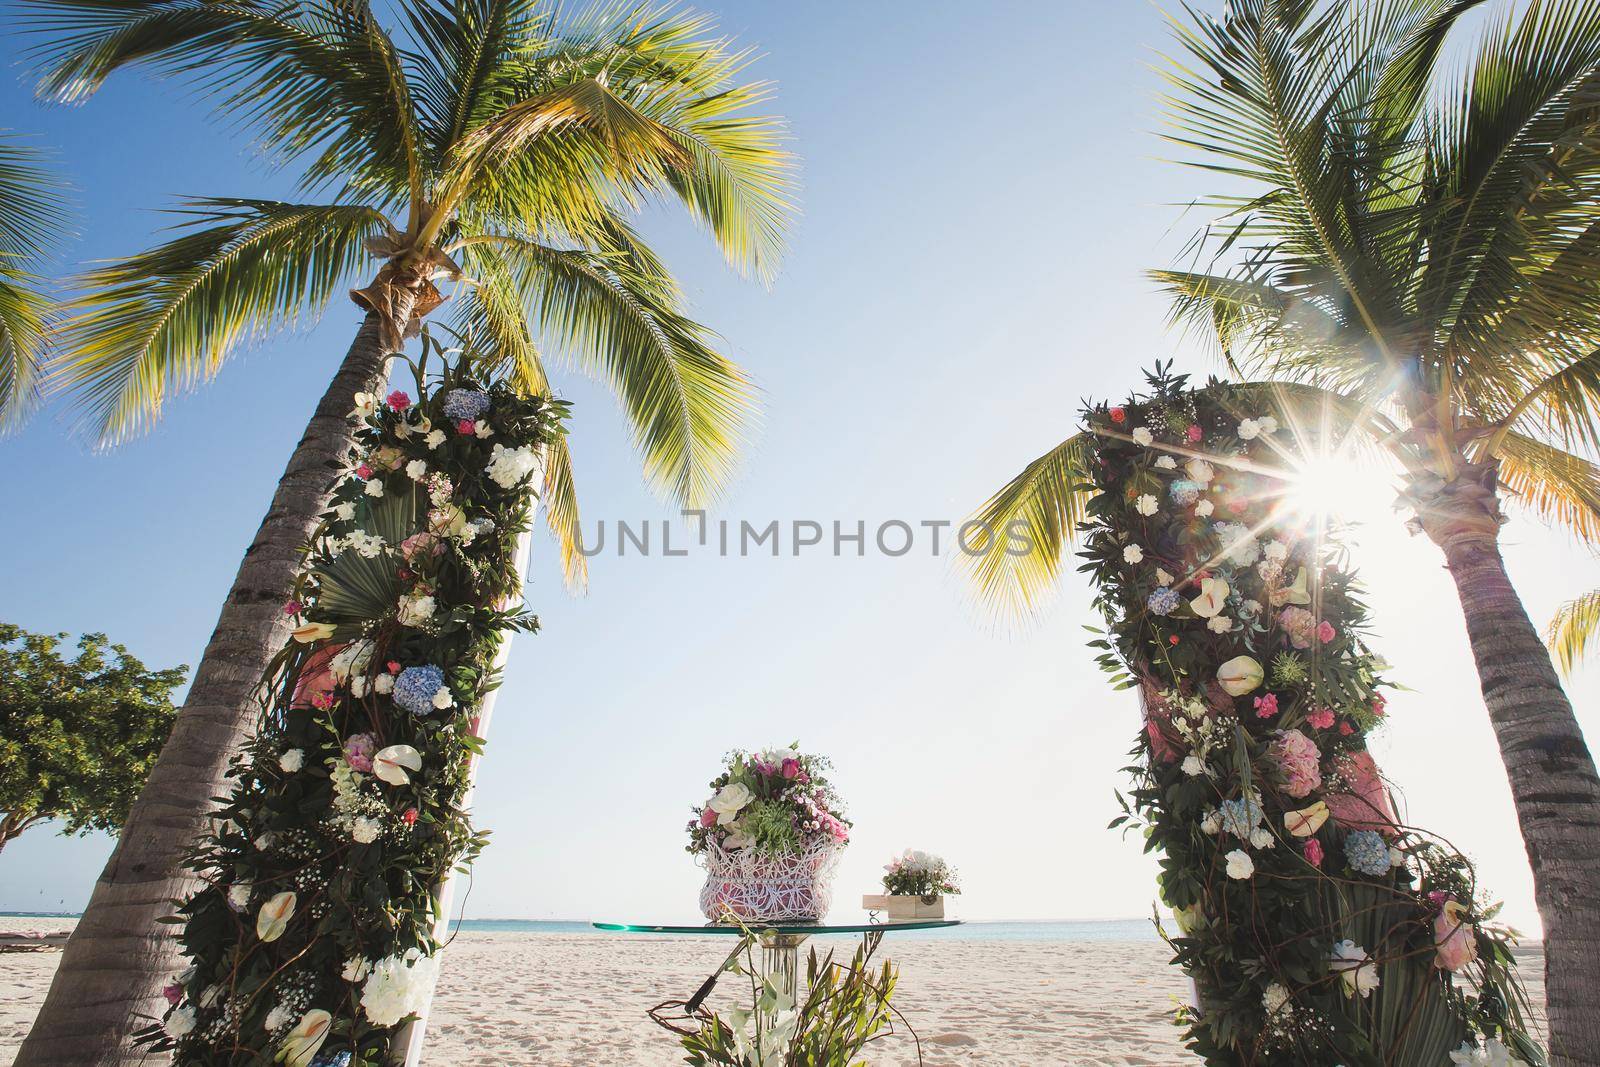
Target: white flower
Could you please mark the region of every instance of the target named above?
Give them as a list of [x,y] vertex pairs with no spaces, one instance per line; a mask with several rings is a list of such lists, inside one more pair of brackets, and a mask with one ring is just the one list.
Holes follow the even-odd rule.
[[1195,516],[1203,518],[1208,517],[1214,513],[1214,503],[1207,499],[1200,499],[1195,503],[1194,508]]
[[425,443],[429,450],[437,449],[446,439],[446,435],[443,430],[435,429],[429,432],[424,439]]
[[304,750],[297,748],[285,751],[279,758],[280,769],[287,773],[295,773],[302,769],[304,762]]
[[343,521],[353,521],[355,514],[355,505],[351,501],[338,504],[334,509],[337,518]]
[[256,925],[257,937],[264,942],[272,942],[281,937],[295,912],[297,897],[293,891],[284,891],[275,895],[263,904],[258,912]]
[[407,463],[405,471],[408,477],[415,481],[420,481],[426,476],[427,470],[427,463],[420,459],[414,459]]
[[360,698],[366,695],[368,684],[367,678],[363,676],[359,676],[351,679],[351,692],[353,697]]
[[341,550],[346,548],[352,549],[364,558],[373,559],[378,557],[386,546],[382,537],[360,529],[352,531],[336,543]]
[[1174,580],[1174,576],[1167,572],[1162,568],[1157,568],[1157,580],[1159,585],[1166,586],[1171,584]]
[[710,801],[708,805],[717,815],[717,824],[725,826],[733,822],[739,812],[754,798],[749,788],[741,783],[728,783]]
[[1238,426],[1237,431],[1239,438],[1246,441],[1255,439],[1261,433],[1261,427],[1258,421],[1247,418],[1241,421]]
[[1275,839],[1271,833],[1263,827],[1256,827],[1250,832],[1249,841],[1252,847],[1259,849],[1264,849],[1274,847]]
[[163,1027],[168,1036],[174,1039],[180,1039],[194,1030],[198,1020],[197,1012],[195,1008],[189,1005],[182,1005],[173,1010],[164,1023]]
[[493,435],[493,430],[486,421],[480,419],[475,422],[474,427],[474,434],[477,439],[486,439]]
[[734,823],[727,828],[731,831],[723,841],[722,845],[725,849],[732,851],[752,847],[755,843],[755,838],[746,832],[746,828],[740,824]]
[[309,1067],[331,1030],[332,1017],[328,1011],[321,1009],[312,1009],[303,1016],[285,1038],[276,1058],[287,1067]]
[[392,692],[395,684],[395,676],[387,673],[381,673],[373,680],[373,688],[375,692],[381,695],[386,695]]
[[379,405],[379,400],[376,395],[365,392],[356,392],[354,396],[354,408],[353,413],[364,419],[372,416],[377,412]]
[[1207,626],[1210,631],[1219,634],[1223,634],[1229,632],[1233,627],[1232,621],[1226,617],[1221,615],[1217,615],[1208,619]]
[[1213,808],[1206,811],[1203,815],[1199,825],[1202,832],[1213,835],[1220,832],[1222,823],[1220,811]]
[[252,843],[254,848],[259,851],[268,851],[273,845],[275,838],[273,832],[267,831],[257,836]]
[[454,706],[454,700],[450,689],[446,686],[441,686],[432,699],[432,705],[435,709],[442,710],[447,709]]
[[1330,969],[1341,977],[1347,997],[1358,994],[1364,999],[1379,986],[1379,977],[1375,963],[1363,948],[1347,939],[1335,943],[1330,958]]
[[1228,695],[1236,697],[1245,695],[1253,691],[1261,685],[1264,679],[1264,672],[1260,663],[1250,656],[1240,656],[1228,661],[1219,667],[1216,673],[1217,681]]
[[362,956],[355,956],[347,960],[341,972],[341,976],[346,982],[356,983],[362,981],[371,969],[371,962]]
[[1458,1050],[1449,1053],[1451,1064],[1460,1067],[1526,1067],[1526,1062],[1514,1056],[1501,1042],[1493,1038],[1488,1038],[1483,1046],[1476,1046],[1470,1042],[1464,1042]]
[[1223,609],[1230,590],[1228,583],[1224,579],[1207,577],[1201,581],[1199,594],[1190,603],[1191,610],[1197,617],[1210,619],[1219,614]]
[[505,489],[512,489],[536,470],[539,464],[538,454],[531,445],[508,450],[504,445],[496,444],[484,470],[495,483]]
[[413,594],[403,597],[399,600],[397,621],[403,626],[418,627],[432,617],[436,609],[435,599],[431,595],[419,594]]
[[1152,444],[1154,439],[1151,431],[1146,427],[1141,426],[1133,430],[1131,434],[1132,439],[1138,444],[1144,447],[1148,447]]
[[1279,427],[1277,420],[1271,416],[1261,416],[1256,421],[1258,427],[1261,433],[1266,434],[1271,434],[1276,432]]
[[1262,1005],[1268,1015],[1275,1015],[1289,1002],[1290,998],[1288,991],[1281,983],[1272,982],[1265,989],[1262,996]]
[[372,843],[380,836],[382,829],[381,823],[374,819],[363,817],[357,817],[352,824],[351,835],[356,842],[364,844]]
[[382,497],[384,493],[384,487],[382,481],[376,478],[374,478],[366,482],[365,489],[365,494],[371,497],[378,498]]
[[1136,500],[1135,509],[1142,516],[1153,516],[1158,510],[1158,502],[1156,497],[1150,494],[1143,494]]
[[1389,851],[1389,858],[1391,867],[1398,868],[1405,866],[1407,859],[1406,854],[1400,849],[1392,846]]
[[361,1004],[364,1012],[371,1022],[379,1026],[392,1026],[421,1011],[427,1004],[438,975],[439,959],[436,955],[409,961],[401,956],[390,956],[375,963],[363,986]]
[[1161,455],[1155,462],[1155,467],[1159,469],[1170,470],[1175,469],[1177,465],[1175,458],[1169,455]]
[[1136,564],[1141,562],[1144,558],[1144,553],[1142,547],[1135,543],[1125,547],[1123,551],[1123,557],[1126,563],[1131,564]]
[[370,665],[376,646],[372,639],[362,639],[345,646],[328,663],[329,676],[335,681],[341,683],[349,681],[353,675],[364,673]]
[[282,1005],[278,1004],[273,1007],[263,1021],[263,1028],[271,1033],[289,1025],[292,1019],[292,1013]]
[[1209,484],[1215,476],[1214,468],[1206,461],[1196,458],[1190,458],[1185,465],[1185,469],[1190,479],[1204,486]]
[[1205,771],[1205,765],[1203,760],[1199,756],[1191,754],[1182,761],[1181,768],[1184,773],[1192,777],[1202,775]]
[[1262,605],[1257,601],[1253,599],[1247,599],[1241,602],[1240,609],[1242,614],[1249,616],[1253,616],[1257,614],[1261,611]]
[[1226,854],[1226,872],[1229,878],[1242,880],[1251,878],[1255,869],[1253,861],[1249,854],[1239,849],[1235,849]]
[[407,745],[392,745],[379,750],[373,757],[373,774],[382,781],[392,785],[404,785],[410,780],[406,770],[419,771],[422,765],[420,754],[414,747]]
[[1288,545],[1280,540],[1274,539],[1266,542],[1263,548],[1263,554],[1267,560],[1283,561],[1288,555]]
[[252,891],[252,885],[248,882],[239,882],[230,886],[227,892],[227,898],[229,905],[238,911],[243,911],[248,907]]

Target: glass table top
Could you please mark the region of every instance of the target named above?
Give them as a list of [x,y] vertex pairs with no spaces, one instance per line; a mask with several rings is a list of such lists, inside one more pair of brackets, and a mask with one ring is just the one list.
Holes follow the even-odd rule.
[[[753,932],[804,935],[854,934],[937,929],[961,925],[961,920],[929,920],[835,925],[810,923],[776,924],[750,923],[749,928]],[[745,932],[740,926],[711,924],[697,925],[659,925],[628,923],[592,922],[596,929],[613,932],[659,934],[680,934],[741,935]]]

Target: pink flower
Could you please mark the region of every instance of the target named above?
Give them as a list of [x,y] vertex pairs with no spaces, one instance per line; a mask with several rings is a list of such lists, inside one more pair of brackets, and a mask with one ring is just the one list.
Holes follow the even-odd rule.
[[410,807],[401,816],[402,821],[408,826],[414,826],[419,816],[418,808]]
[[319,710],[328,710],[333,706],[335,699],[331,692],[322,692],[312,697],[311,703]]
[[702,827],[709,828],[715,825],[717,820],[717,813],[708,806],[702,812],[698,821]]
[[1307,721],[1310,725],[1319,729],[1327,729],[1332,727],[1335,721],[1335,714],[1331,708],[1322,707],[1313,710],[1307,717]]
[[361,773],[370,773],[373,768],[373,756],[376,750],[376,742],[372,735],[363,733],[350,736],[343,744],[343,752],[346,763],[354,770]]
[[1269,693],[1254,699],[1253,705],[1259,718],[1270,718],[1278,713],[1279,709],[1278,701],[1275,694]]
[[1335,637],[1337,632],[1335,628],[1330,622],[1323,620],[1318,625],[1316,633],[1317,638],[1320,643],[1325,644],[1331,642]]
[[401,555],[408,561],[412,561],[419,555],[430,553],[435,556],[441,555],[445,548],[431,532],[423,531],[406,538],[400,545]]
[[397,661],[389,660],[386,664],[386,668],[390,673],[397,674],[402,670],[402,665]]
[[1339,761],[1335,767],[1340,784],[1330,787],[1326,801],[1333,819],[1346,829],[1369,829],[1392,836],[1397,830],[1397,819],[1386,788],[1370,753],[1362,751],[1350,754]]
[[1118,424],[1125,422],[1126,418],[1126,413],[1123,407],[1118,406],[1110,408],[1109,415],[1112,422]]
[[782,776],[786,779],[792,779],[796,778],[800,770],[800,766],[797,760],[792,758],[785,758],[782,762],[781,770]]
[[1314,837],[1307,840],[1304,846],[1304,857],[1312,866],[1320,868],[1324,858],[1324,851],[1320,841]]
[[1236,514],[1240,514],[1247,510],[1249,503],[1248,499],[1242,496],[1235,495],[1229,497],[1226,502],[1229,510]]
[[303,610],[303,606],[298,600],[290,600],[284,606],[283,610],[286,615],[297,615]]
[[1374,694],[1371,709],[1375,717],[1381,718],[1385,715],[1385,711],[1387,703],[1386,697],[1381,694]]
[[162,990],[163,995],[170,1006],[176,1006],[180,1001],[182,997],[182,987],[178,982],[174,981],[165,985]]
[[1339,723],[1339,731],[1341,735],[1350,736],[1354,734],[1355,730],[1351,722],[1344,720]]
[[475,431],[475,424],[473,420],[469,419],[460,419],[456,425],[458,432],[464,435],[472,435]]
[[409,407],[411,402],[407,393],[399,390],[395,390],[388,395],[387,400],[388,405],[396,412],[402,411]]
[[1437,953],[1434,963],[1437,968],[1453,972],[1457,971],[1478,957],[1474,927],[1464,921],[1465,908],[1452,898],[1447,898],[1434,922],[1434,936]]
[[1295,648],[1300,649],[1309,649],[1317,630],[1317,622],[1314,615],[1303,607],[1289,606],[1281,611],[1278,620]]
[[1186,430],[1187,440],[1191,443],[1199,443],[1203,437],[1203,431],[1198,425],[1192,424]]
[[1283,789],[1287,795],[1297,798],[1303,798],[1322,785],[1320,767],[1320,750],[1314,741],[1296,729],[1290,729],[1282,732],[1269,748],[1269,756],[1276,764],[1285,781]]
[[357,468],[356,473],[361,479],[370,479],[374,473],[373,469],[368,464],[364,463]]

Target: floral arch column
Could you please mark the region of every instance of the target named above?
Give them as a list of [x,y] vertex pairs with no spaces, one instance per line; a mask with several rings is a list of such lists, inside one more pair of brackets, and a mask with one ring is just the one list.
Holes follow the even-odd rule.
[[1519,1061],[1544,1062],[1526,1030],[1507,932],[1490,926],[1471,864],[1443,843],[1400,821],[1365,743],[1384,719],[1383,666],[1366,645],[1362,596],[1324,522],[1308,520],[1291,500],[1292,477],[1307,457],[1332,443],[1318,438],[1326,419],[1297,419],[1271,387],[1211,384],[1191,391],[1185,378],[1157,370],[1147,395],[1087,410],[1085,562],[1108,627],[1094,646],[1122,688],[1139,688],[1145,717],[1135,784],[1116,823],[1140,829],[1160,859],[1160,894],[1178,918],[1174,959],[1196,982],[1200,1004],[1184,1020],[1190,1047],[1211,1064],[1407,1065],[1493,1062],[1508,1049]]
[[290,611],[300,624],[269,670],[262,724],[232,772],[234,786],[215,814],[215,831],[196,846],[189,863],[205,884],[179,908],[180,939],[191,966],[168,985],[169,1012],[143,1039],[181,1065],[286,1063],[291,1067],[372,1067],[404,1061],[432,995],[445,928],[450,874],[470,863],[486,842],[466,810],[486,712],[511,634],[538,628],[521,606],[522,575],[544,446],[561,430],[565,404],[519,395],[502,381],[490,381],[465,357],[430,376],[416,365],[417,394],[354,398],[367,426],[313,543]]

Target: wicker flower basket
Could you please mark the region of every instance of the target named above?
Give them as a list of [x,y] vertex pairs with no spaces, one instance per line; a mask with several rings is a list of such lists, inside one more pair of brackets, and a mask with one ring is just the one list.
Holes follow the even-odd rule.
[[713,844],[701,857],[708,874],[700,895],[700,909],[710,922],[726,922],[730,916],[747,923],[815,922],[827,915],[832,901],[832,883],[844,846],[829,844],[814,847],[800,854],[763,854],[747,849],[726,851]]

